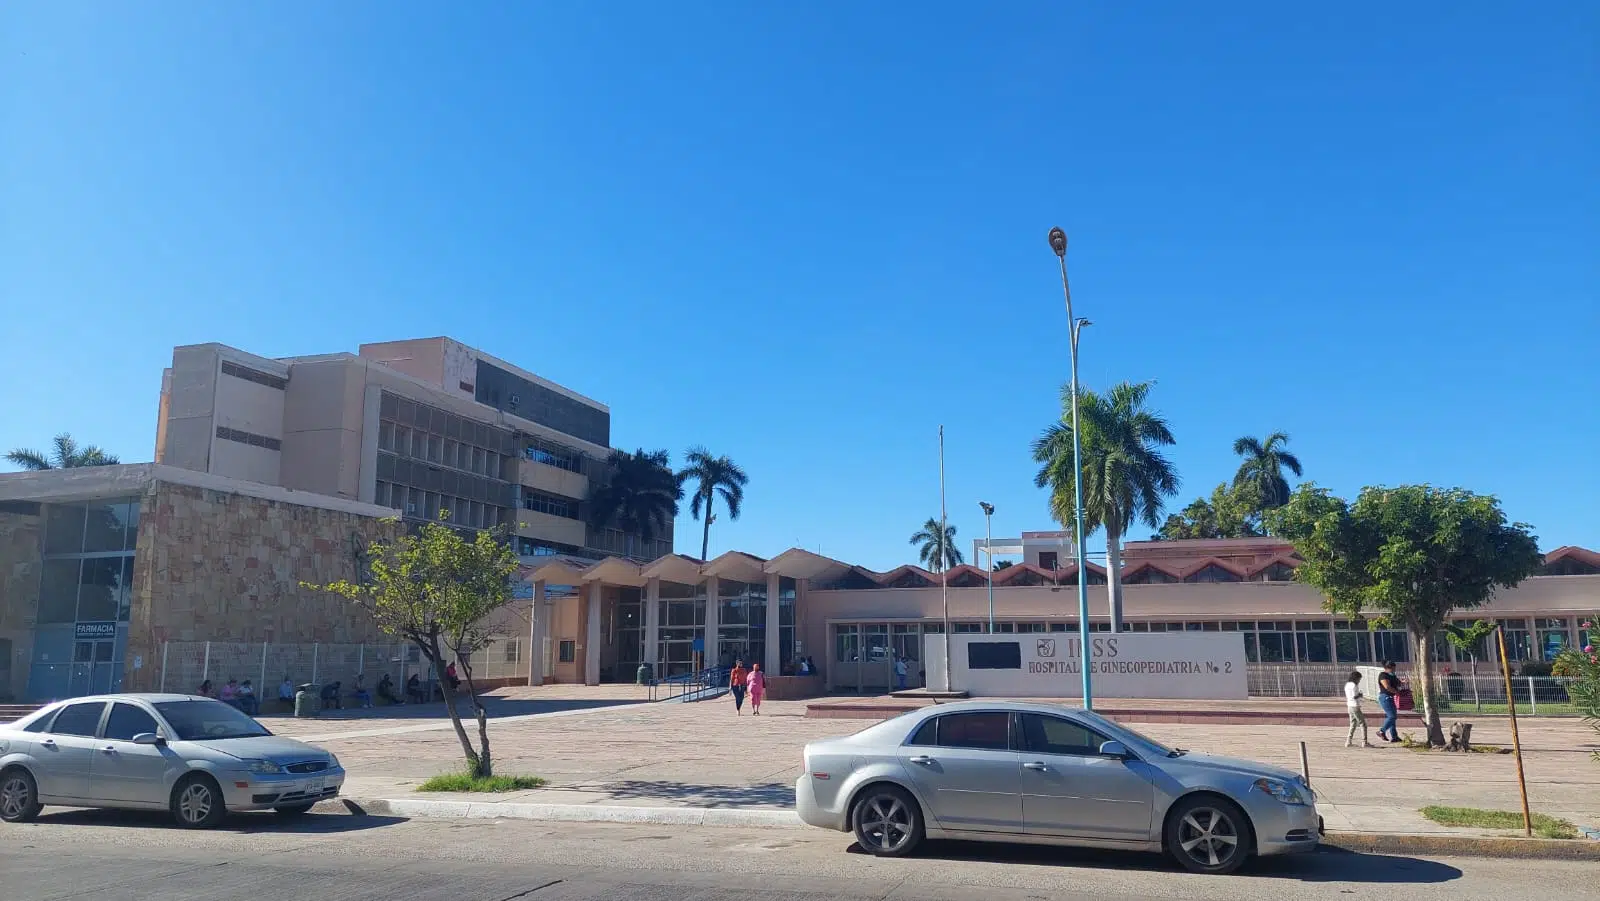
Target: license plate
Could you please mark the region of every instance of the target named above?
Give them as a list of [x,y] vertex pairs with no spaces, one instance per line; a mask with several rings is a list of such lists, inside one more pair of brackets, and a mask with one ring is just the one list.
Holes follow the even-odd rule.
[[314,779],[306,781],[303,791],[307,794],[314,794],[319,793],[323,790],[324,784],[324,779]]

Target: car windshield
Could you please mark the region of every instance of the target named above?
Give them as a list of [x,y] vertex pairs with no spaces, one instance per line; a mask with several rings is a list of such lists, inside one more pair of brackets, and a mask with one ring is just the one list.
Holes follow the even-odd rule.
[[1091,711],[1080,711],[1076,714],[1104,733],[1117,738],[1134,750],[1146,755],[1162,757],[1179,757],[1184,752],[1178,749],[1174,749],[1154,740],[1127,726],[1107,719]]
[[173,730],[172,740],[187,741],[216,740],[266,736],[272,734],[252,718],[233,707],[215,700],[197,698],[192,700],[163,702],[153,705]]

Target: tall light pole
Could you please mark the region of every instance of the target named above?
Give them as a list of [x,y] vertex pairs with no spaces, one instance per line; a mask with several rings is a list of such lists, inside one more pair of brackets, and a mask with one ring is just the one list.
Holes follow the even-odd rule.
[[943,625],[942,638],[944,662],[943,683],[943,691],[948,695],[952,690],[951,670],[953,666],[950,655],[950,634],[951,628],[949,612],[947,575],[949,554],[947,545],[948,531],[945,495],[944,448],[944,427],[939,425],[939,472],[941,501],[938,543],[937,545],[940,556],[938,561],[941,578],[941,594],[943,605]]
[[1090,322],[1074,318],[1065,260],[1068,241],[1065,233],[1060,227],[1052,227],[1048,236],[1050,246],[1058,258],[1069,323],[1071,418],[1073,438],[1073,468],[1075,531],[1077,559],[1077,583],[1083,705],[1086,710],[1092,710],[1091,653],[1086,566],[1086,542],[1084,533],[1082,488],[1081,433],[1079,419],[1078,347],[1081,328]]
[[988,566],[987,578],[989,617],[989,634],[995,634],[995,613],[993,587],[993,581],[994,563],[992,551],[992,527],[991,518],[995,509],[993,505],[984,501],[980,501],[979,505],[985,515],[986,523],[986,538],[985,543],[986,559]]

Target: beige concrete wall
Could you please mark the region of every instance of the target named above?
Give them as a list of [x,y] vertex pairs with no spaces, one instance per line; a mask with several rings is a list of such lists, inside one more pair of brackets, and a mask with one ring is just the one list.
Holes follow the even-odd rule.
[[162,411],[163,419],[161,453],[156,462],[203,472],[209,471],[211,446],[214,435],[215,395],[219,361],[214,347],[207,344],[174,348],[169,378],[164,379],[166,390]]
[[585,543],[586,525],[581,521],[525,509],[515,509],[516,519],[516,534],[523,537],[543,539],[582,547]]
[[[394,538],[398,526],[366,516],[157,481],[144,495],[136,556],[128,659],[140,654],[148,661],[159,661],[163,641],[375,643],[395,640],[380,633],[369,617],[351,602],[301,586],[357,577],[356,547],[365,548],[374,538]],[[136,690],[149,690],[159,676],[159,667],[126,674]]]
[[584,644],[584,634],[586,603],[585,596],[579,596],[555,599],[551,607],[551,621],[548,634],[551,641],[550,650],[554,683],[583,683],[582,652],[577,653],[574,662],[561,663],[559,653],[561,641],[573,641],[576,647]]
[[32,652],[32,635],[37,609],[41,572],[41,538],[43,527],[41,516],[29,513],[0,511],[0,656],[0,702],[22,697],[26,689]]
[[355,499],[361,499],[362,449],[366,363],[349,357],[294,363],[284,411],[282,484],[286,487]]
[[281,452],[270,449],[219,438],[214,443],[208,472],[228,478],[238,479],[272,485],[280,485]]
[[564,469],[524,458],[519,458],[518,463],[518,472],[517,477],[523,485],[560,496],[582,500],[588,498],[589,482],[587,476]]
[[445,352],[448,339],[437,337],[430,338],[361,344],[358,349],[358,356],[379,363],[439,388],[455,388],[445,383]]

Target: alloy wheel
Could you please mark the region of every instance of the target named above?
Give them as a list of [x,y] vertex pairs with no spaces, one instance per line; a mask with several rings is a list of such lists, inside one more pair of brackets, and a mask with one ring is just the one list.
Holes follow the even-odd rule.
[[873,842],[873,850],[890,853],[900,850],[913,837],[913,819],[910,810],[902,800],[891,795],[878,795],[867,799],[862,814],[861,823],[863,834]]
[[0,786],[0,814],[9,819],[20,818],[28,806],[30,798],[30,788],[26,781],[19,775],[13,775],[5,780],[4,784]]
[[178,807],[180,814],[188,825],[199,825],[205,823],[211,814],[215,799],[211,788],[199,780],[185,787],[179,798]]
[[1225,865],[1239,852],[1240,836],[1238,828],[1231,817],[1216,808],[1198,807],[1185,814],[1179,824],[1178,835],[1178,844],[1184,854],[1188,855],[1194,862],[1205,868],[1212,869]]

